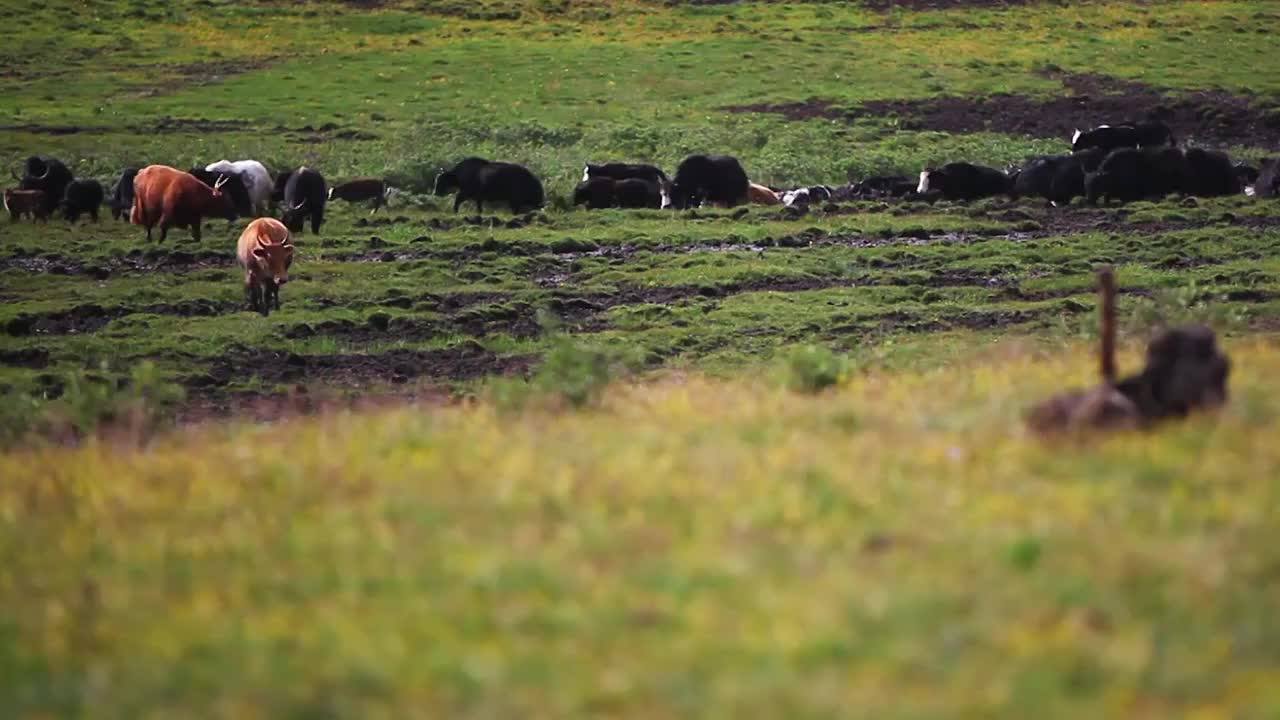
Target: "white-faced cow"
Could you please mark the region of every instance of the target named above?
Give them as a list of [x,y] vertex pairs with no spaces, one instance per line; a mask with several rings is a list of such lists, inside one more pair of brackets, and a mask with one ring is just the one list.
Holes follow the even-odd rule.
[[920,174],[916,192],[922,195],[934,192],[949,200],[971,200],[1009,193],[1012,185],[1011,178],[1001,170],[965,162],[947,163],[940,168],[926,168]]

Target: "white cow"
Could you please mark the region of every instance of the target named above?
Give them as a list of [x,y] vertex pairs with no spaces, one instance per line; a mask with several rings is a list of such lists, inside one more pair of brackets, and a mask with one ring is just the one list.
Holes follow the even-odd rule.
[[270,200],[273,189],[273,181],[265,166],[260,162],[253,160],[246,160],[234,161],[222,160],[206,166],[206,170],[210,172],[225,173],[233,173],[240,176],[246,188],[252,209],[255,216],[264,216],[268,214]]

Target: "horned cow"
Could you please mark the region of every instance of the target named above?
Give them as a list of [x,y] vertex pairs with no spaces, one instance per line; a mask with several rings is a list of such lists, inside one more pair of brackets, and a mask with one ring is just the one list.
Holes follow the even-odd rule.
[[234,161],[222,160],[206,166],[205,171],[227,175],[237,175],[243,180],[249,199],[252,210],[251,214],[261,216],[267,214],[273,190],[273,183],[270,173],[262,163],[254,160],[244,160]]
[[189,174],[168,166],[150,165],[140,170],[134,178],[134,198],[129,221],[146,228],[148,241],[152,239],[152,231],[155,226],[160,226],[160,241],[165,241],[169,227],[188,227],[194,240],[201,240],[201,220],[206,217],[222,217],[230,221],[237,216],[228,197],[221,190],[227,179],[219,179],[212,188]]
[[64,197],[66,187],[74,179],[70,170],[59,160],[50,156],[39,155],[28,157],[24,162],[22,176],[12,173],[19,182],[19,190],[39,190],[43,192],[43,210],[45,215],[52,214]]
[[319,234],[324,218],[324,212],[328,194],[324,178],[319,172],[311,168],[303,166],[291,172],[284,191],[282,221],[291,232],[301,232],[309,216],[313,234]]
[[237,245],[237,259],[244,272],[244,282],[246,301],[250,309],[267,316],[271,309],[280,309],[279,288],[288,282],[288,272],[292,263],[294,249],[288,228],[281,222],[272,218],[259,218],[252,221],[240,235]]

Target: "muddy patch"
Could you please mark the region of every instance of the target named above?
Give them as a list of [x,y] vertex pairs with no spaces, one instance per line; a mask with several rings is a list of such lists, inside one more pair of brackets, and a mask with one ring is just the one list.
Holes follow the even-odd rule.
[[1131,120],[1159,120],[1169,125],[1179,142],[1190,141],[1213,144],[1240,144],[1271,148],[1280,147],[1280,110],[1259,98],[1218,90],[1187,90],[1161,87],[1090,73],[1067,73],[1055,70],[1044,73],[1061,81],[1064,90],[1060,95],[1043,97],[1004,93],[985,96],[942,96],[920,99],[896,99],[872,101],[844,107],[836,100],[817,98],[791,103],[729,106],[723,109],[733,112],[761,112],[779,114],[792,120],[825,119],[896,118],[900,129],[939,131],[958,134],[984,132],[1063,139],[1064,147],[1076,128],[1089,128],[1101,123]]
[[358,354],[303,355],[290,352],[235,346],[211,361],[205,373],[188,377],[184,384],[204,391],[224,387],[230,383],[256,380],[269,384],[303,384],[315,382],[352,387],[387,384],[402,384],[414,379],[467,380],[496,375],[526,375],[537,359],[534,355],[498,355],[487,350],[473,340],[442,349],[424,350],[398,349],[380,353]]
[[113,306],[105,307],[96,303],[82,304],[66,310],[40,313],[21,313],[5,323],[5,331],[9,336],[19,337],[51,335],[82,334],[96,332],[115,319],[135,314],[152,314],[185,317],[205,317],[225,314],[239,309],[239,303],[195,299],[169,303],[160,303],[141,306]]
[[219,60],[209,59],[194,63],[174,64],[159,63],[147,66],[147,71],[150,75],[163,77],[159,81],[138,87],[134,91],[141,97],[150,97],[173,92],[189,87],[203,86],[217,83],[236,75],[268,68],[277,58],[273,56],[254,58],[239,58],[232,60]]
[[135,249],[120,255],[96,258],[78,258],[59,253],[30,254],[18,247],[12,255],[0,257],[0,270],[19,269],[29,272],[62,275],[86,275],[99,279],[105,279],[118,272],[136,271],[143,272],[159,270],[174,272],[186,272],[200,269],[231,266],[235,261],[234,255],[228,252],[172,250],[154,248],[146,250]]
[[48,367],[50,360],[50,356],[47,350],[40,348],[22,348],[13,350],[0,350],[0,365],[38,369]]

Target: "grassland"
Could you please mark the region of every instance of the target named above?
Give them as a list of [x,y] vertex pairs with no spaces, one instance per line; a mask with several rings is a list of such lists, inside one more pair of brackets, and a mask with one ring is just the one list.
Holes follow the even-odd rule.
[[487,403],[332,416],[236,430],[206,425],[136,450],[109,444],[15,452],[0,459],[0,525],[4,708],[96,717],[987,717],[1270,717],[1280,710],[1280,624],[1274,612],[1280,454],[1271,432],[1280,410],[1270,379],[1280,368],[1280,347],[1273,338],[1229,342],[1236,365],[1233,403],[1219,416],[1087,445],[1047,445],[1024,437],[1017,418],[1028,400],[1063,381],[1088,382],[1089,349],[1048,354],[1008,340],[939,371],[862,371],[836,390],[812,397],[751,380],[718,381],[684,376],[613,388],[597,410],[502,413]]
[[[282,310],[265,318],[246,311],[231,252],[241,224],[211,223],[199,244],[177,231],[162,245],[126,224],[0,224],[0,593],[0,708],[28,717],[995,716],[1271,717],[1279,713],[1274,575],[1277,401],[1269,380],[1280,367],[1280,206],[1244,196],[1050,209],[1032,200],[847,202],[802,213],[766,209],[575,212],[566,201],[586,159],[647,160],[672,168],[686,152],[733,152],[757,182],[827,184],[959,159],[1000,166],[1064,148],[1071,126],[1130,112],[1164,112],[1182,140],[1254,161],[1280,150],[1280,78],[1260,70],[1276,52],[1277,7],[1267,2],[1100,2],[922,10],[865,3],[449,2],[52,2],[0,11],[0,163],[48,152],[105,183],[125,164],[195,165],[227,157],[319,167],[329,179],[383,174],[400,189],[387,213],[334,205],[321,235],[304,234]],[[1118,266],[1127,368],[1138,365],[1142,340],[1159,323],[1209,322],[1234,358],[1233,401],[1220,415],[1116,440],[1046,445],[1023,435],[1018,414],[1033,400],[1090,378],[1094,267]],[[531,216],[456,214],[428,193],[437,168],[470,153],[523,162],[545,180],[551,203]],[[180,386],[176,429],[133,437],[129,421],[103,433],[43,432],[51,415],[86,430],[119,402],[169,395]],[[834,351],[835,387],[814,396],[784,386],[798,346]],[[252,419],[322,405],[333,395],[393,405],[254,425]]]

